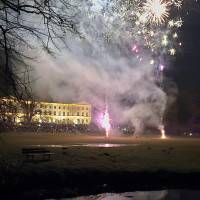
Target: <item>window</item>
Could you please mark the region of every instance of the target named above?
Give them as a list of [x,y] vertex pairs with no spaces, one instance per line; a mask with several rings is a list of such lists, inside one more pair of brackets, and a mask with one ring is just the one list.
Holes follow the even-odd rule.
[[63,112],[63,116],[65,116],[65,112]]
[[86,118],[86,123],[88,123],[88,120]]
[[58,115],[61,116],[61,112],[60,111]]
[[79,112],[77,112],[77,116],[79,116]]
[[77,124],[80,124],[80,119],[77,119]]
[[56,109],[56,106],[54,106],[54,109]]
[[86,110],[88,110],[88,107],[86,107]]
[[59,108],[60,109],[61,109],[60,105]]
[[51,109],[51,106],[48,107]]
[[86,113],[87,118],[88,117],[88,113]]
[[82,110],[84,110],[84,107],[82,107]]
[[50,110],[49,113],[50,116],[52,114]]
[[67,112],[67,116],[69,116],[69,112]]
[[82,116],[84,116],[84,112],[82,112]]
[[54,111],[54,115],[56,115],[56,111]]
[[82,119],[82,124],[84,124],[84,119]]
[[63,109],[65,109],[65,106],[63,106]]

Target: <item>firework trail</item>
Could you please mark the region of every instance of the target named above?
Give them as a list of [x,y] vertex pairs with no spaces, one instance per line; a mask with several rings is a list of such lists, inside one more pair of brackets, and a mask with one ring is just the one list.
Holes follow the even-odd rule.
[[107,105],[104,113],[104,115],[103,113],[100,119],[100,122],[101,126],[105,129],[106,133],[106,137],[109,137],[109,132],[111,128],[110,121],[110,116],[109,115]]

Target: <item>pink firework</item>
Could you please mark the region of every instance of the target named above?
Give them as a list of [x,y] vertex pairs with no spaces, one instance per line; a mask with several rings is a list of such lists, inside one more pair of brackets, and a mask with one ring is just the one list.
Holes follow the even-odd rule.
[[132,52],[138,53],[139,52],[138,47],[137,45],[133,45],[133,47],[131,49]]
[[159,69],[162,73],[163,70],[164,72],[165,66],[161,64],[159,67]]
[[107,108],[106,108],[105,112],[102,116],[100,121],[101,125],[105,130],[106,132],[106,137],[109,137],[109,132],[111,127],[110,123],[110,119],[109,114]]

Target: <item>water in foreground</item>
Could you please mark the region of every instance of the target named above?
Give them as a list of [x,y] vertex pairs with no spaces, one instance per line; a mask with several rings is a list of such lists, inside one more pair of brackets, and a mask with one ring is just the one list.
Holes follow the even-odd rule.
[[160,191],[156,191],[134,192],[118,193],[120,194],[112,193],[108,193],[100,194],[96,195],[84,196],[73,198],[64,198],[60,200],[199,200],[200,198],[200,190],[162,190]]

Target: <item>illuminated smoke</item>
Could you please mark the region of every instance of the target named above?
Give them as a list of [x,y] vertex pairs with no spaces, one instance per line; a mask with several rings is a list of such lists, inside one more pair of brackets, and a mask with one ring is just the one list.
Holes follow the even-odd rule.
[[[143,5],[140,0],[110,1],[93,1],[87,0],[80,3],[80,12],[76,17],[79,22],[80,32],[82,33],[81,38],[69,34],[66,40],[69,49],[63,49],[55,59],[47,55],[43,55],[39,63],[34,62],[35,68],[35,76],[37,80],[34,84],[37,95],[45,99],[50,99],[54,101],[69,102],[80,102],[85,101],[92,104],[94,108],[102,108],[105,102],[105,94],[108,94],[109,113],[103,115],[107,122],[103,125],[106,129],[105,124],[109,125],[109,114],[112,119],[112,123],[121,124],[131,123],[139,133],[143,127],[148,126],[158,127],[161,123],[167,100],[165,92],[160,88],[156,82],[155,71],[161,73],[165,68],[167,69],[169,61],[165,62],[165,58],[178,52],[177,45],[179,49],[183,45],[179,39],[177,29],[181,27],[183,22],[178,13],[165,19],[161,25],[153,24],[146,20],[145,22]],[[182,0],[169,0],[170,4],[169,9],[178,10],[182,4]],[[127,6],[124,2],[130,2]],[[123,2],[121,5],[117,3]]]

